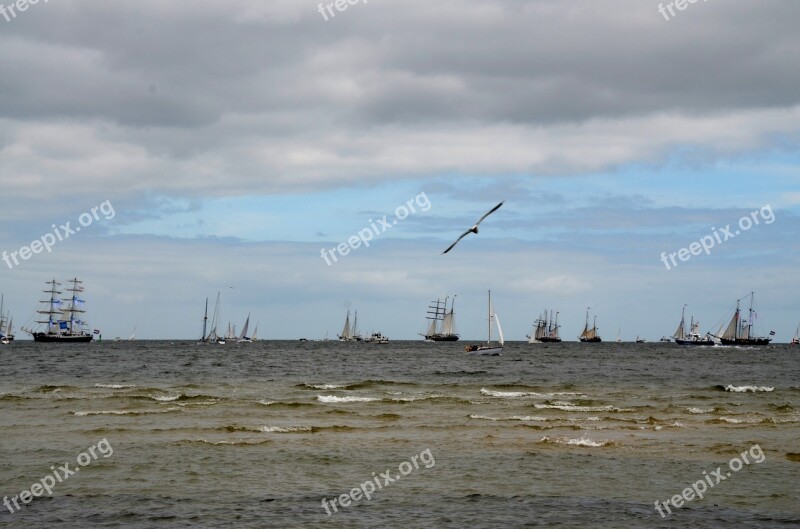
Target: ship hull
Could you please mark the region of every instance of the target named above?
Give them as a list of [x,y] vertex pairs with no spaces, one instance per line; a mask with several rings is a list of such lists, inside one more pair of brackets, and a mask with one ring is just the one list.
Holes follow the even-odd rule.
[[593,338],[580,338],[580,342],[585,343],[598,343],[602,342],[601,338],[600,337],[597,337]]
[[455,342],[459,340],[459,335],[426,335],[424,339],[428,341],[439,342]]
[[772,339],[767,338],[733,339],[729,339],[721,338],[721,345],[741,345],[745,346],[762,345],[769,345],[771,340]]
[[683,346],[714,346],[715,342],[712,340],[683,340],[675,339],[676,344]]
[[502,347],[482,346],[472,345],[474,346],[467,346],[466,351],[473,355],[486,356],[501,356],[503,349]]
[[49,335],[45,333],[34,333],[33,338],[35,342],[46,343],[87,343],[93,340],[93,335]]

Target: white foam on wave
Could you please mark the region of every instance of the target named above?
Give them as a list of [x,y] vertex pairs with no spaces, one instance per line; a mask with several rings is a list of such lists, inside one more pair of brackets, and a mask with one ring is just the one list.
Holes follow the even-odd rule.
[[687,412],[693,414],[708,414],[713,412],[715,408],[706,408],[690,407],[686,409]]
[[128,389],[137,387],[135,385],[113,384],[105,384],[97,383],[93,386],[97,388],[116,389]]
[[155,396],[149,397],[156,401],[163,402],[171,402],[177,400],[182,396],[180,395],[177,395],[173,396]]
[[612,406],[583,406],[559,404],[533,404],[538,409],[555,409],[563,411],[578,412],[630,412],[635,410],[631,408],[620,408]]
[[548,393],[526,392],[508,392],[491,390],[484,388],[480,389],[481,395],[505,398],[538,397],[537,398],[568,397],[583,398],[587,396],[579,393],[565,392]]
[[326,403],[342,403],[365,402],[373,402],[381,399],[371,397],[367,397],[347,396],[343,397],[328,395],[320,395],[315,398],[319,401]]
[[553,438],[546,436],[540,440],[541,443],[552,444],[561,444],[570,446],[593,447],[602,447],[613,443],[610,441],[595,441],[586,437],[576,438],[561,437],[559,438]]
[[774,387],[760,386],[755,386],[751,385],[741,386],[728,385],[723,388],[727,391],[732,392],[754,392],[752,393],[761,392],[770,392],[774,391]]
[[322,390],[329,390],[344,389],[349,386],[342,384],[306,384],[307,388]]
[[263,426],[259,428],[259,431],[267,433],[294,433],[309,432],[313,431],[312,427],[306,426],[280,427],[281,426]]
[[542,422],[550,420],[550,419],[544,417],[528,416],[495,417],[486,416],[482,415],[470,415],[469,418],[478,420],[501,421],[514,421],[537,422]]

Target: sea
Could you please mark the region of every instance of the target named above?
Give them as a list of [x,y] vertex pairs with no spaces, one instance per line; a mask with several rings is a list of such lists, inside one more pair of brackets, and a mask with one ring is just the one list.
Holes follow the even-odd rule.
[[[59,345],[19,341],[0,348],[0,494],[12,507],[0,505],[0,528],[532,528],[800,528],[800,348],[782,345],[754,348],[720,347],[683,348],[667,343],[537,344],[507,343],[502,357],[481,357],[464,353],[464,343],[393,342],[389,344],[272,341],[199,347],[192,341],[144,341]],[[705,481],[702,499],[691,487]]]

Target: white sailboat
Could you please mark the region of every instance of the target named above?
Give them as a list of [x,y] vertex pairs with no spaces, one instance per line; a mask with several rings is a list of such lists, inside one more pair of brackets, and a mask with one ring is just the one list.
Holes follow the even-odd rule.
[[12,324],[12,318],[9,311],[9,313],[4,312],[4,295],[0,295],[0,343],[7,344],[14,340]]
[[[491,290],[488,293],[488,337],[486,345],[474,345],[466,347],[466,351],[476,355],[489,356],[498,356],[502,354],[504,343],[504,338],[499,318],[499,316],[495,313],[491,299]],[[497,322],[497,326],[499,338],[499,345],[493,345],[491,339],[493,321]]]
[[128,340],[129,341],[135,341],[135,335],[138,324],[136,324]]
[[794,336],[791,342],[791,345],[800,345],[800,323],[797,328]]
[[196,345],[207,345],[209,342],[209,336],[205,333],[207,332],[208,314],[208,298],[206,298],[204,316],[203,321],[203,325],[201,337],[196,343]]
[[[201,340],[201,342],[207,343],[224,345],[226,343],[225,339],[217,334],[217,327],[220,316],[220,293],[218,292],[217,298],[211,322],[211,329],[208,335]],[[207,318],[207,305],[204,320],[204,332]]]
[[363,341],[363,337],[358,333],[357,324],[357,312],[356,310],[354,320],[351,327],[350,320],[350,311],[348,310],[345,323],[341,334],[338,336],[340,341]]
[[258,322],[257,322],[252,336],[251,339],[252,342],[258,341],[257,332],[258,334]]
[[251,338],[247,336],[248,329],[249,325],[250,314],[248,314],[243,328],[241,334],[237,340],[237,343],[248,343],[253,342]]

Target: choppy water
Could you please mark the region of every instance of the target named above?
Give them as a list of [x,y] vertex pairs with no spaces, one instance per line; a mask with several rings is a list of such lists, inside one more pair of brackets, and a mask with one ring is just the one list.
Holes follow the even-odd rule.
[[[277,342],[199,348],[188,342],[124,342],[62,347],[21,342],[0,348],[0,496],[15,496],[51,472],[49,467],[70,461],[105,437],[115,450],[54,487],[52,497],[37,498],[14,514],[0,504],[0,525],[11,528],[66,527],[415,527],[424,528],[567,527],[787,527],[800,525],[800,349],[780,346],[756,349],[724,348],[683,349],[665,344],[536,345],[510,344],[502,357],[475,357],[463,353],[463,344],[394,343],[389,345]],[[667,500],[756,443],[767,457],[741,470],[665,520],[654,511],[654,500]],[[435,460],[377,491],[373,497],[328,516],[321,504],[390,469],[394,477],[400,464],[428,449]]]

